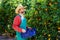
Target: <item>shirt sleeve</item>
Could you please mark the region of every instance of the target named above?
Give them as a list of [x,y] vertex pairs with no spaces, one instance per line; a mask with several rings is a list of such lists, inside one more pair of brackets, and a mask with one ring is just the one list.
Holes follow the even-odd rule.
[[22,29],[19,27],[21,23],[21,19],[20,16],[16,16],[14,19],[13,24],[13,26],[12,26],[15,31],[22,32]]

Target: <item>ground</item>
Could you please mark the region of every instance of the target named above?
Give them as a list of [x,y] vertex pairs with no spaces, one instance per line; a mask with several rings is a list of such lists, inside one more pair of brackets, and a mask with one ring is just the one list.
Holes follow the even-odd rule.
[[15,38],[11,38],[4,36],[0,36],[0,40],[15,40]]

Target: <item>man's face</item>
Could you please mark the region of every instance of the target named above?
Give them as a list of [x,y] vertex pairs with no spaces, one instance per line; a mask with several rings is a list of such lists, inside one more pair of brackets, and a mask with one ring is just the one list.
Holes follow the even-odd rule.
[[22,6],[19,10],[19,14],[20,13],[24,14],[25,12],[24,6],[23,8]]

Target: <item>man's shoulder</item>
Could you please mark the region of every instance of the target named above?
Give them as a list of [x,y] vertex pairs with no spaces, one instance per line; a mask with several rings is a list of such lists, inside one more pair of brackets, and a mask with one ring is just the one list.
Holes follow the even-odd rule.
[[21,17],[18,15],[15,16],[16,20],[17,19]]

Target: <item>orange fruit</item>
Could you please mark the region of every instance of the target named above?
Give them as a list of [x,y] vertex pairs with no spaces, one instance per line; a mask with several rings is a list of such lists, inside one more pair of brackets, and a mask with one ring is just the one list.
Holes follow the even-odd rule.
[[48,38],[49,37],[52,35],[48,34]]
[[47,11],[49,9],[46,8],[45,10]]
[[47,39],[50,40],[50,38]]
[[58,4],[56,1],[55,4]]
[[57,28],[60,29],[60,27]]
[[37,12],[36,10],[35,15],[39,13]]
[[52,4],[50,1],[49,5],[51,6]]

